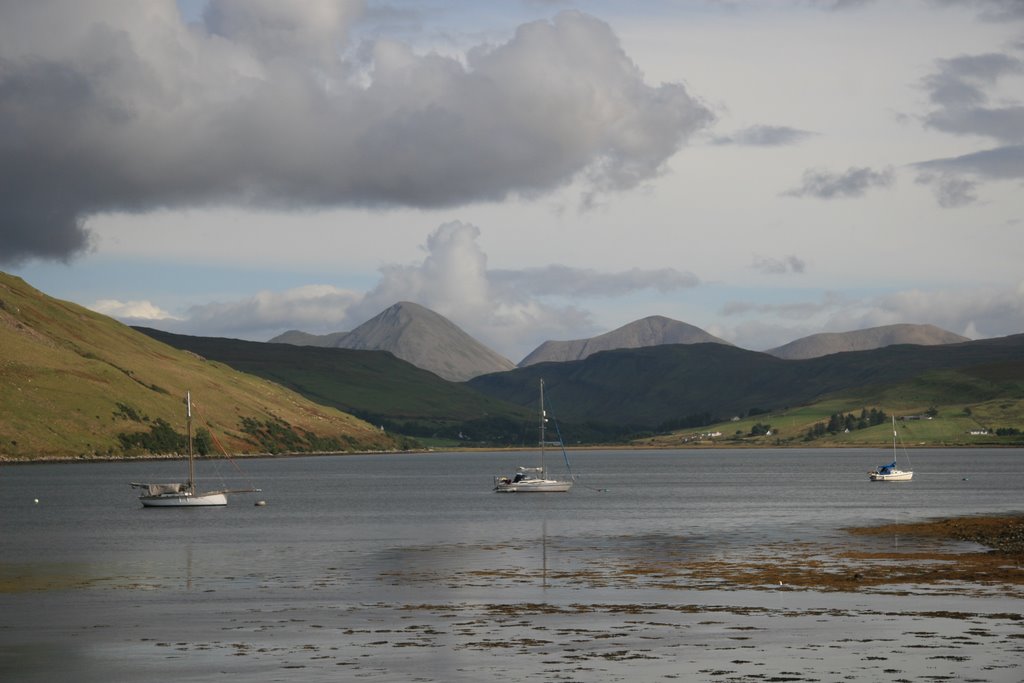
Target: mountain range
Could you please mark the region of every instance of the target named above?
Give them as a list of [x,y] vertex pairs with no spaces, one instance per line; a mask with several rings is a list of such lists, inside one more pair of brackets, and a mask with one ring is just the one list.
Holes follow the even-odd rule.
[[[0,460],[48,456],[101,457],[172,452],[163,437],[182,423],[182,395],[190,389],[206,426],[232,452],[283,452],[388,450],[435,445],[527,446],[535,444],[538,383],[543,378],[550,409],[570,441],[582,443],[624,443],[656,435],[660,445],[679,446],[676,430],[704,428],[715,423],[737,443],[772,422],[772,445],[806,445],[808,430],[835,412],[877,407],[903,414],[939,413],[943,417],[915,435],[918,443],[1008,443],[990,428],[1017,435],[1024,427],[1024,335],[937,345],[901,344],[792,360],[716,342],[674,343],[596,351],[578,360],[545,361],[452,383],[389,352],[198,337],[129,327],[81,307],[45,296],[19,279],[0,274]],[[879,428],[849,445],[884,444],[892,435]],[[673,328],[671,321],[659,320],[661,330]]]
[[[270,342],[319,347],[385,351],[450,381],[466,381],[478,376],[531,366],[539,363],[577,361],[599,352],[621,349],[635,349],[662,345],[715,343],[728,346],[732,344],[695,326],[662,316],[648,316],[592,338],[567,341],[550,340],[541,344],[516,365],[469,335],[448,319],[425,307],[411,302],[399,302],[351,331],[318,335],[292,330],[272,338]],[[781,359],[809,359],[842,352],[869,350],[899,344],[934,345],[964,342],[967,338],[931,325],[899,324],[841,333],[821,333],[802,338],[765,352]]]
[[820,333],[801,338],[766,352],[782,359],[809,359],[842,352],[871,350],[897,344],[935,345],[961,343],[970,340],[966,337],[952,333],[932,325],[897,324],[841,333]]
[[669,344],[717,343],[727,345],[731,343],[712,335],[697,327],[662,316],[651,316],[630,323],[607,333],[587,339],[568,341],[546,341],[528,355],[519,363],[519,368],[543,362],[558,362],[581,360],[597,352],[619,349],[636,348]]

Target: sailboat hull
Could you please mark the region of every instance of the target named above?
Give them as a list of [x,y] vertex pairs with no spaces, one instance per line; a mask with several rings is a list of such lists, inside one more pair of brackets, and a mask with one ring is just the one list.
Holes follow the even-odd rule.
[[552,480],[540,480],[538,481],[522,481],[517,483],[499,484],[495,486],[495,491],[500,492],[519,493],[538,492],[567,492],[572,486],[572,482]]
[[871,481],[911,481],[914,472],[894,471],[889,473],[870,472],[869,477]]
[[162,494],[154,496],[140,496],[139,500],[144,507],[183,507],[206,506],[222,506],[227,505],[227,498],[224,493],[214,492],[216,493],[194,494],[185,493],[173,494]]

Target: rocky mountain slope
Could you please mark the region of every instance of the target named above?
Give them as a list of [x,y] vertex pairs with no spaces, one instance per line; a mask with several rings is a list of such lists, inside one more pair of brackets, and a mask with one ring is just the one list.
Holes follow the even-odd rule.
[[390,352],[399,358],[450,381],[464,381],[483,374],[512,370],[515,365],[470,336],[446,318],[420,305],[409,302],[399,302],[350,332],[318,336],[295,331],[287,332],[274,338],[271,342],[365,350],[381,350]]
[[559,362],[581,360],[597,352],[619,349],[638,348],[668,344],[717,343],[727,345],[731,344],[697,327],[662,316],[651,316],[630,323],[607,333],[592,338],[569,341],[547,341],[532,352],[519,363],[519,367],[526,367],[537,363],[554,361]]
[[927,346],[959,343],[971,341],[967,338],[931,325],[897,324],[841,333],[820,333],[801,338],[765,352],[776,357],[790,360],[814,358],[841,352],[870,350],[898,344],[911,344]]

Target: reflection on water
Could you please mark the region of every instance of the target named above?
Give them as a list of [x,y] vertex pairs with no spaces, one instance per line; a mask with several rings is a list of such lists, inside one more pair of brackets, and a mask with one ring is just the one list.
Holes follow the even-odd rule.
[[704,680],[931,680],[946,676],[989,681],[1020,681],[1020,622],[1007,615],[1024,611],[1022,597],[976,586],[866,587],[827,593],[795,584],[804,569],[853,573],[840,552],[926,551],[934,548],[910,539],[849,538],[843,527],[1021,509],[1024,463],[1022,451],[914,451],[915,479],[907,484],[872,484],[865,477],[881,451],[780,451],[582,452],[571,455],[582,482],[567,494],[499,495],[491,493],[491,472],[515,468],[518,453],[332,457],[253,460],[242,463],[247,477],[263,489],[264,508],[242,495],[225,508],[162,510],[141,508],[126,482],[173,475],[181,463],[147,462],[21,466],[0,468],[0,680],[57,680],[74,670],[82,681],[136,680],[169,673],[181,681],[228,674],[279,680],[476,680],[540,678],[657,680],[668,676]]

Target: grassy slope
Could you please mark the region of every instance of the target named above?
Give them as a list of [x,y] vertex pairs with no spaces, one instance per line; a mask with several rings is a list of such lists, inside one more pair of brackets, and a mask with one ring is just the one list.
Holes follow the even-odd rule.
[[[899,414],[922,412],[932,405],[943,407],[943,422],[930,422],[931,430],[945,424],[946,432],[926,435],[931,442],[955,443],[979,422],[993,426],[1016,426],[1024,412],[1011,406],[998,421],[990,412],[1024,394],[1024,366],[1009,359],[1021,356],[1024,336],[943,348],[904,346],[803,361],[784,361],[767,355],[715,344],[666,346],[599,354],[580,362],[543,364],[471,380],[468,385],[502,400],[495,402],[382,353],[294,346],[175,335],[147,330],[174,346],[228,362],[235,368],[273,379],[317,400],[365,415],[424,421],[467,421],[482,414],[511,416],[509,402],[534,410],[538,378],[545,378],[548,398],[570,441],[588,431],[578,425],[589,420],[631,424],[649,431],[657,422],[705,411],[725,417],[759,407],[773,412],[715,427],[729,436],[748,433],[756,422],[769,422],[777,433],[768,439],[743,439],[743,443],[757,444],[819,445],[801,441],[809,428],[835,412],[860,412],[862,407],[879,407]],[[890,437],[886,427],[827,437],[820,445],[882,443]],[[644,443],[677,445],[692,430]],[[950,419],[970,403],[974,415]],[[515,417],[525,424],[533,412]]]
[[229,452],[261,451],[261,447],[239,429],[243,417],[265,422],[279,420],[324,437],[336,437],[359,449],[394,449],[394,440],[364,422],[333,409],[323,407],[274,384],[162,344],[115,321],[79,306],[47,297],[18,278],[0,273],[0,453],[0,457],[18,458],[119,455],[119,432],[148,431],[148,423],[129,420],[117,404],[123,404],[152,421],[160,417],[183,432],[183,396],[187,389],[193,393],[199,427],[205,423]]
[[411,420],[464,422],[490,415],[505,415],[518,420],[528,414],[519,407],[482,395],[463,384],[449,382],[428,371],[420,369],[386,352],[328,348],[179,335],[139,327],[144,333],[175,347],[223,362],[238,370],[266,378],[290,388],[315,401],[364,416],[401,420]]
[[[888,423],[860,430],[830,435],[808,442],[803,437],[816,422],[826,423],[832,413],[859,415],[862,409],[878,408],[898,418],[900,438],[906,446],[979,445],[1020,445],[1022,437],[1000,437],[993,434],[972,436],[971,431],[1011,427],[1024,431],[1024,361],[1010,361],[961,368],[928,371],[908,380],[891,384],[852,388],[807,405],[749,417],[694,430],[689,430],[643,439],[638,444],[664,447],[687,443],[709,445],[709,440],[691,440],[694,434],[721,431],[723,436],[715,441],[725,444],[804,446],[859,446],[884,447],[892,443],[892,431]],[[773,433],[771,437],[749,437],[749,433],[756,423],[771,424]],[[923,416],[930,407],[939,411],[934,419],[899,419],[911,416]]]
[[[865,402],[887,400],[903,406],[922,402],[967,403],[961,396],[969,395],[972,401],[1021,397],[1020,358],[1024,356],[1024,334],[1012,337],[936,347],[901,345],[870,351],[845,353],[814,359],[787,362],[764,354],[715,344],[672,345],[598,353],[583,361],[539,364],[514,371],[477,377],[468,383],[484,393],[516,403],[525,401],[534,393],[537,379],[543,376],[550,393],[558,397],[560,419],[567,421],[616,421],[651,428],[678,417],[705,412],[722,418],[747,414],[753,407],[776,412],[846,396],[858,410]],[[960,375],[942,377],[934,373],[960,371]],[[904,396],[887,395],[886,392],[904,392]],[[935,396],[936,391],[945,391],[949,396]]]

